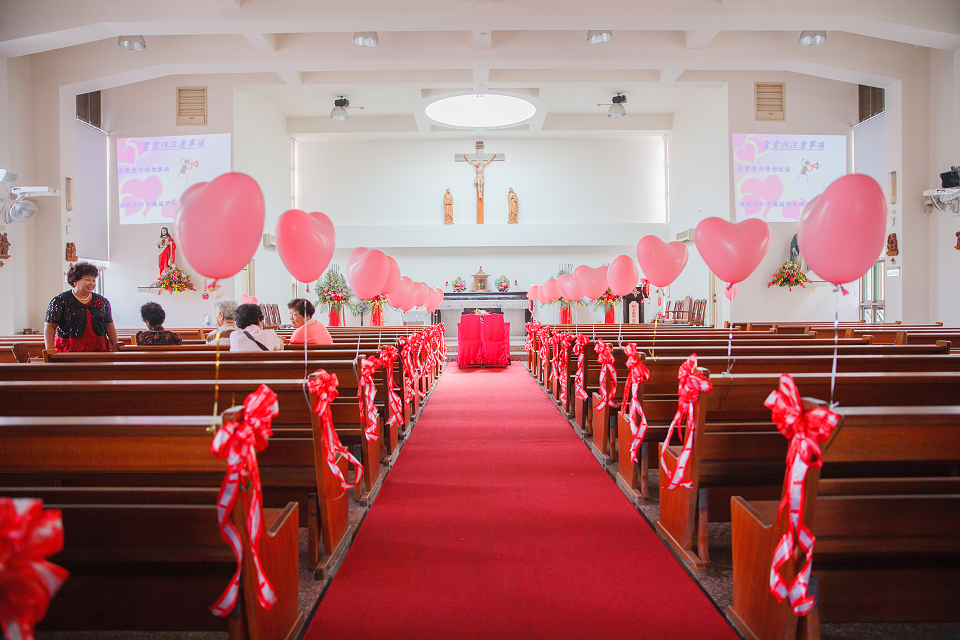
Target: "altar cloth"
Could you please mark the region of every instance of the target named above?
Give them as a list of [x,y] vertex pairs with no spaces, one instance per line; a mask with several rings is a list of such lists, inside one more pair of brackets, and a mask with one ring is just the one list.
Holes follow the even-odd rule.
[[509,339],[510,324],[503,321],[503,316],[499,314],[487,314],[482,316],[473,314],[462,315],[460,321],[457,325],[458,331],[458,340],[457,363],[459,367],[482,366],[510,366]]

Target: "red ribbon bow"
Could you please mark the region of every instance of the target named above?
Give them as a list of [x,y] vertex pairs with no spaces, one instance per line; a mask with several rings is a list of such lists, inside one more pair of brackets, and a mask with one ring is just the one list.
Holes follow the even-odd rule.
[[534,344],[533,346],[534,335],[539,329],[541,325],[539,322],[534,321],[525,323],[526,333],[526,340],[524,348],[526,352],[530,352],[534,351]]
[[558,370],[557,376],[559,380],[562,407],[566,408],[567,402],[569,379],[569,362],[568,349],[574,340],[574,336],[570,333],[560,332],[556,347],[555,360],[558,360],[557,370]]
[[403,419],[403,407],[402,402],[395,389],[393,371],[393,364],[399,359],[399,353],[395,347],[388,345],[381,350],[379,358],[387,376],[387,394],[389,406],[389,413],[388,426],[395,425],[399,425]]
[[573,352],[578,356],[577,369],[574,384],[576,397],[584,401],[589,399],[584,387],[585,367],[585,346],[589,343],[589,339],[583,334],[577,334],[573,343]]
[[539,358],[540,366],[545,366],[547,359],[547,354],[550,335],[550,329],[545,326],[541,326],[537,331]]
[[622,407],[622,411],[626,414],[630,424],[631,432],[634,437],[630,448],[631,460],[637,463],[637,452],[644,439],[648,424],[639,399],[639,385],[650,379],[650,371],[641,361],[636,343],[629,343],[623,347],[627,358],[626,365],[629,372],[625,384]]
[[612,352],[612,348],[603,341],[603,339],[597,338],[595,349],[598,359],[598,363],[601,367],[600,376],[600,385],[599,390],[601,402],[598,408],[605,407],[615,408],[617,405],[613,398],[616,392],[617,380],[616,370],[614,364],[615,360]]
[[[697,356],[694,352],[678,370],[679,388],[678,409],[669,427],[660,455],[660,466],[667,479],[666,489],[674,489],[680,486],[689,489],[692,485],[692,481],[682,482],[691,453],[696,426],[694,411],[694,404],[701,394],[712,391],[712,383],[697,370]],[[672,475],[665,463],[665,455],[670,442],[673,431],[686,417],[686,431],[683,448],[674,471]]]
[[[333,475],[338,478],[342,489],[347,490],[361,481],[363,468],[359,461],[343,446],[333,426],[330,405],[338,395],[337,387],[338,381],[337,376],[320,369],[315,372],[307,381],[307,388],[309,392],[316,399],[312,410],[320,417],[321,425],[321,432],[327,465]],[[349,463],[354,465],[356,470],[354,483],[349,483],[344,476],[337,464],[337,454],[346,457]]]
[[375,406],[376,388],[373,378],[373,374],[382,364],[377,357],[366,357],[361,359],[360,364],[358,392],[358,401],[360,406],[361,418],[364,428],[364,438],[369,442],[375,442],[379,437],[378,426],[379,416]]
[[61,511],[57,510],[43,510],[42,500],[30,498],[0,498],[0,627],[6,637],[33,640],[33,626],[45,617],[50,601],[69,574],[65,569],[47,561],[46,557],[62,550],[64,541]]
[[550,369],[549,380],[559,380],[559,360],[558,356],[559,352],[559,347],[561,340],[561,332],[554,332],[550,337],[548,341],[550,348]]
[[[793,612],[798,616],[807,614],[816,604],[816,598],[808,592],[815,538],[803,521],[803,509],[805,498],[804,482],[809,469],[822,467],[822,454],[819,443],[827,441],[840,422],[839,416],[826,408],[816,408],[804,413],[799,392],[792,377],[784,373],[780,379],[779,389],[772,392],[763,404],[772,410],[772,418],[780,432],[790,440],[786,463],[785,492],[778,509],[778,523],[786,510],[788,517],[787,531],[782,537],[775,550],[770,573],[770,589],[779,602],[789,597]],[[788,587],[779,570],[797,550],[802,551],[806,558],[805,563]]]
[[232,549],[237,560],[237,570],[221,596],[210,608],[216,616],[227,616],[235,605],[239,590],[240,573],[242,565],[243,547],[239,532],[229,517],[243,488],[242,500],[246,510],[246,523],[250,540],[250,551],[257,576],[257,598],[262,608],[271,609],[276,600],[276,595],[262,568],[259,558],[259,540],[262,527],[262,491],[256,454],[266,448],[270,436],[272,419],[279,412],[276,394],[262,383],[256,391],[246,397],[241,422],[228,422],[217,432],[211,445],[211,452],[215,457],[227,460],[228,468],[218,495],[217,504],[221,536]]

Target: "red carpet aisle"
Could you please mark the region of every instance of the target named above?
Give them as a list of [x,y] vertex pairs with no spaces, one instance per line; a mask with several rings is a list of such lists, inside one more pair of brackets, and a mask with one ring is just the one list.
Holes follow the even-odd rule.
[[460,370],[450,364],[362,526],[355,541],[319,607],[305,637],[312,639],[481,638],[586,638],[699,639],[738,638],[731,628],[597,463],[524,368]]

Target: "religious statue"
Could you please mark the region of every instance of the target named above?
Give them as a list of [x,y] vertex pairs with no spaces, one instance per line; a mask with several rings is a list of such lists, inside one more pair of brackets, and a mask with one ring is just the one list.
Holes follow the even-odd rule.
[[167,227],[161,227],[160,241],[156,244],[159,250],[158,255],[158,264],[161,277],[166,269],[175,267],[176,249],[176,245],[173,239],[170,235]]
[[483,161],[475,161],[471,160],[465,155],[463,155],[464,159],[476,168],[476,175],[473,183],[477,190],[478,198],[482,200],[483,196],[484,168],[496,158],[497,154],[494,154],[489,160]]
[[791,240],[790,247],[790,260],[800,266],[801,271],[805,273],[808,271],[808,267],[805,262],[800,252],[798,244],[797,236],[795,233]]
[[898,243],[896,233],[892,233],[888,235],[886,246],[886,256],[895,256],[899,255],[898,247]]
[[444,224],[454,224],[453,215],[453,198],[449,188],[446,191],[444,198]]
[[957,243],[955,249],[960,250],[960,232],[958,232],[955,234],[957,238]]
[[69,242],[71,243],[66,243],[65,256],[65,260],[69,262],[74,262],[78,261],[75,243]]
[[11,244],[8,239],[8,235],[5,231],[4,233],[0,234],[0,258],[5,259],[9,259],[10,257],[8,253]]
[[509,211],[508,224],[517,224],[518,220],[518,197],[512,188],[509,188],[508,197],[508,205]]

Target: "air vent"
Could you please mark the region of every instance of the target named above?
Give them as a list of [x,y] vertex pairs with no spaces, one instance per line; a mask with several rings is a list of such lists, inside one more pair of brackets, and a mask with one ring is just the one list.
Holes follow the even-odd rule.
[[756,121],[785,121],[785,83],[763,83],[759,82],[755,84]]
[[80,94],[76,96],[76,118],[97,128],[101,128],[101,91],[95,91],[84,94]]
[[687,230],[677,233],[676,237],[676,241],[686,244],[694,243],[695,233],[695,229],[692,228]]
[[207,87],[177,87],[177,125],[207,125]]

